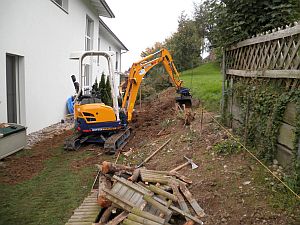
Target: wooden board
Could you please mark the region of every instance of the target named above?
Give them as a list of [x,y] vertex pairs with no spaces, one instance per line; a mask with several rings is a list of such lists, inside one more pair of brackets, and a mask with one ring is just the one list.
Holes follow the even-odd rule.
[[288,168],[289,167],[292,165],[293,155],[292,151],[284,146],[279,144],[277,144],[277,149],[276,158],[280,164],[281,165],[284,167]]
[[295,127],[292,126],[288,124],[284,123],[282,123],[282,125],[280,127],[278,139],[278,143],[285,146],[290,149],[293,149],[294,147],[295,131]]
[[67,225],[80,225],[78,224],[85,225],[90,225],[95,222],[95,220],[97,217],[100,211],[100,207],[97,203],[97,191],[93,189],[89,196],[85,198],[82,204],[75,210],[73,215],[71,217],[66,224]]
[[288,103],[286,107],[286,109],[284,113],[283,120],[286,123],[292,126],[296,126],[296,116],[297,114],[296,109],[296,105],[293,103]]

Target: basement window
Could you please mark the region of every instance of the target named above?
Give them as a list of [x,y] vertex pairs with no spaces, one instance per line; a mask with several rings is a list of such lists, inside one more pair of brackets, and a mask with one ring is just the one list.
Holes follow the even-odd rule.
[[68,12],[68,0],[51,0],[53,3],[63,10],[63,11]]

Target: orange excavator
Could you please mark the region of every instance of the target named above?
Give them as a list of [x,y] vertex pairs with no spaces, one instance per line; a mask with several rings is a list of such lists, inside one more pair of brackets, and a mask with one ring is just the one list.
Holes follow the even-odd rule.
[[[137,96],[143,77],[155,66],[162,63],[176,88],[178,95],[175,100],[181,105],[185,104],[186,108],[191,106],[191,95],[189,89],[182,87],[182,82],[179,78],[179,74],[176,68],[169,52],[165,49],[161,50],[149,55],[138,62],[134,63],[130,70],[126,90],[123,99],[121,109],[118,105],[117,97],[115,92],[116,88],[112,64],[111,52],[101,52],[91,51],[82,53],[79,57],[80,65],[79,84],[76,80],[74,74],[72,77],[76,92],[74,108],[74,117],[76,134],[69,138],[65,142],[65,149],[72,150],[77,150],[83,142],[92,143],[102,143],[107,152],[113,153],[120,149],[126,144],[131,132],[131,128],[127,125],[132,121],[132,116]],[[106,58],[108,62],[109,74],[108,79],[112,85],[111,92],[113,103],[112,107],[104,104],[98,99],[91,95],[83,94],[82,87],[82,82],[84,78],[84,74],[83,61],[86,56],[102,56]]]

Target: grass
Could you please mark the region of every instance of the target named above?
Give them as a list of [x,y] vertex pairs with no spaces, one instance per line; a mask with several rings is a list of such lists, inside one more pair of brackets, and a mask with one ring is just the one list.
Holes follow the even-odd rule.
[[182,72],[180,77],[184,82],[184,86],[190,88],[192,93],[193,97],[199,98],[204,104],[205,107],[210,111],[214,111],[216,112],[220,110],[220,102],[222,93],[222,82],[221,69],[217,63],[210,62],[193,69]]
[[91,166],[76,170],[72,169],[71,165],[72,161],[82,158],[88,157],[92,153],[80,152],[66,152],[60,148],[54,149],[55,155],[49,159],[45,161],[44,169],[36,176],[31,179],[15,185],[4,184],[0,184],[0,205],[0,224],[6,225],[13,224],[41,224],[45,225],[60,224],[64,224],[72,214],[72,211],[79,206],[82,201],[90,191],[94,176],[95,169]]

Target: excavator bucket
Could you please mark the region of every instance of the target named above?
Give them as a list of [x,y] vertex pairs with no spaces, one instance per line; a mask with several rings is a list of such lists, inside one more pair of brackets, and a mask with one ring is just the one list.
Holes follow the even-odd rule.
[[185,88],[181,87],[178,91],[177,89],[177,93],[181,95],[178,97],[176,97],[176,102],[181,106],[185,105],[186,108],[191,108],[192,106],[192,97],[190,93],[190,90],[187,88]]
[[176,102],[182,107],[184,104],[186,108],[191,108],[192,106],[192,97],[190,96],[179,96],[181,97],[176,97]]

